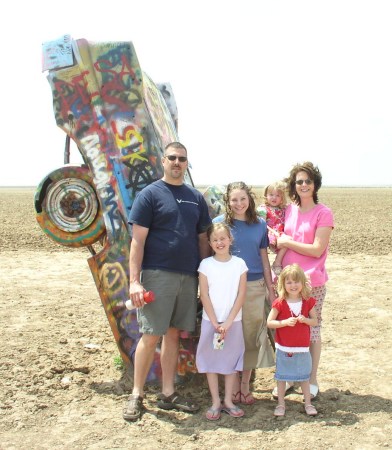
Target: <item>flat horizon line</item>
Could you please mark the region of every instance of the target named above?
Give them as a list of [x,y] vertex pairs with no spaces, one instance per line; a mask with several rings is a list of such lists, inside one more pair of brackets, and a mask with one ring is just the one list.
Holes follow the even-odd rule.
[[[390,185],[361,185],[322,185],[322,188],[340,188],[344,189],[349,188],[353,189],[358,188],[392,188],[392,184]],[[0,189],[33,189],[39,187],[32,185],[5,185],[0,187]],[[202,188],[206,188],[210,186],[214,186],[214,184],[196,184],[193,186],[198,189]],[[249,186],[260,189],[265,187],[265,185],[258,185],[249,183]],[[215,186],[220,186],[225,185],[220,183]]]

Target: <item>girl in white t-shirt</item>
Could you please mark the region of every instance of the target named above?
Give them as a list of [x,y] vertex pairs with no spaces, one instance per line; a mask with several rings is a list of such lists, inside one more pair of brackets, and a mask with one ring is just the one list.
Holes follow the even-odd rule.
[[[196,356],[196,364],[199,373],[206,373],[208,383],[212,399],[212,405],[208,410],[205,417],[209,420],[219,420],[222,410],[233,417],[240,417],[244,415],[244,411],[237,406],[233,404],[232,397],[233,388],[239,371],[243,370],[243,357],[245,348],[242,327],[242,306],[245,300],[246,290],[246,274],[248,269],[243,259],[230,255],[230,248],[233,239],[229,227],[223,223],[214,223],[207,230],[208,241],[214,252],[213,256],[203,259],[199,267],[199,275],[200,295],[203,306],[203,313],[200,336]],[[218,374],[224,375],[225,381],[225,391],[223,403],[220,399]]]

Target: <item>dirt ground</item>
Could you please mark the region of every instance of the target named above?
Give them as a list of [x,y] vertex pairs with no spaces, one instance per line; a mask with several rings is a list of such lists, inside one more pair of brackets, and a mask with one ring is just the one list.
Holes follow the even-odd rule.
[[203,376],[199,375],[179,390],[199,400],[202,411],[195,415],[173,411],[160,411],[155,404],[158,387],[149,386],[146,404],[147,410],[139,422],[127,423],[122,418],[122,409],[131,385],[129,376],[116,367],[115,359],[119,354],[86,261],[89,255],[87,249],[68,249],[53,243],[45,236],[36,223],[33,202],[34,188],[1,188],[0,193],[1,232],[0,237],[1,285],[0,324],[2,333],[0,376],[0,449],[104,449],[157,448],[198,449],[202,448],[235,449],[369,449],[392,447],[392,339],[390,334],[392,317],[391,300],[392,258],[392,189],[376,188],[322,188],[320,199],[334,210],[336,221],[328,264],[330,278],[324,311],[322,356],[319,379],[321,394],[317,402],[318,416],[311,419],[304,414],[302,398],[298,391],[287,397],[287,413],[285,418],[274,418],[272,414],[275,404],[270,392],[274,385],[273,369],[257,370],[253,388],[257,403],[244,407],[246,416],[237,420],[224,414],[219,422],[208,422],[203,416],[210,403],[208,390]]

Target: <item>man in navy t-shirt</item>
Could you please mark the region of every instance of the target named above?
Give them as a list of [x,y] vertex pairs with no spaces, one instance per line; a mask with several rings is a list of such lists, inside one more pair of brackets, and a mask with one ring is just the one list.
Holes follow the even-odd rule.
[[[132,224],[132,239],[130,253],[130,298],[137,309],[139,328],[143,334],[136,348],[134,364],[134,386],[123,413],[124,420],[137,420],[141,414],[145,382],[153,361],[155,350],[161,336],[163,336],[161,351],[162,383],[162,392],[158,397],[158,406],[164,409],[178,409],[192,412],[200,409],[195,403],[175,392],[174,384],[178,360],[180,330],[194,331],[196,319],[198,277],[197,270],[200,260],[208,256],[210,251],[205,230],[211,222],[206,202],[198,190],[184,183],[184,177],[188,164],[186,148],[180,142],[174,142],[166,146],[162,160],[164,172],[163,178],[149,185],[138,194],[133,204],[128,223]],[[143,293],[150,290],[155,292],[156,298],[154,302],[146,304],[143,299]]]

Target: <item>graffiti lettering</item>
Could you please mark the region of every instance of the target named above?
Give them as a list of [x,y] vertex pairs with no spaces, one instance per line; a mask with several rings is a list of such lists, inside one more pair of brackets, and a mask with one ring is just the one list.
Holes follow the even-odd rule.
[[111,226],[110,228],[114,234],[115,230],[119,230],[121,226],[121,215],[118,209],[118,199],[114,190],[112,186],[109,185],[105,191],[102,195],[104,208],[108,219]]
[[95,69],[102,74],[101,96],[104,102],[111,105],[112,108],[115,104],[121,110],[127,111],[130,107],[135,109],[141,102],[141,95],[137,88],[141,85],[141,76],[137,77],[133,70],[130,60],[133,55],[130,51],[130,46],[125,44],[109,51],[94,63]]
[[74,77],[70,83],[55,77],[53,79],[53,103],[57,122],[62,124],[66,123],[69,114],[71,111],[74,118],[81,119],[84,117],[88,120],[88,115],[91,109],[90,102],[90,97],[86,88],[86,83],[83,77],[88,72],[82,72],[82,73]]
[[94,182],[96,186],[97,190],[103,189],[109,182],[110,176],[106,168],[107,164],[106,162],[105,155],[100,152],[100,148],[99,137],[95,134],[89,135],[80,140],[85,150],[86,154],[89,158],[91,162],[91,166],[93,170],[94,176]]
[[126,185],[127,189],[131,189],[131,194],[134,198],[136,194],[146,186],[152,182],[155,181],[152,175],[154,171],[149,163],[140,163],[142,164],[135,165],[129,173],[129,184]]
[[131,125],[126,126],[121,135],[117,130],[116,122],[112,121],[111,124],[114,133],[115,139],[117,145],[122,151],[123,156],[122,160],[125,161],[129,159],[131,166],[135,160],[148,161],[146,154],[146,150],[143,145],[143,136]]
[[133,83],[140,84],[141,80],[137,77],[130,61],[130,58],[135,57],[134,53],[131,53],[131,47],[127,44],[123,45],[120,45],[112,49],[95,62],[94,65],[95,69],[102,74],[103,84],[107,85],[107,83],[114,80],[122,82],[122,90],[125,87],[130,89]]
[[132,356],[135,350],[140,334],[137,324],[136,316],[135,312],[126,311],[123,299],[128,298],[128,277],[120,262],[108,262],[103,265],[99,276],[103,290],[108,294],[108,302],[107,304],[111,311],[115,320],[117,327],[117,331],[121,337],[121,347],[128,355]]

